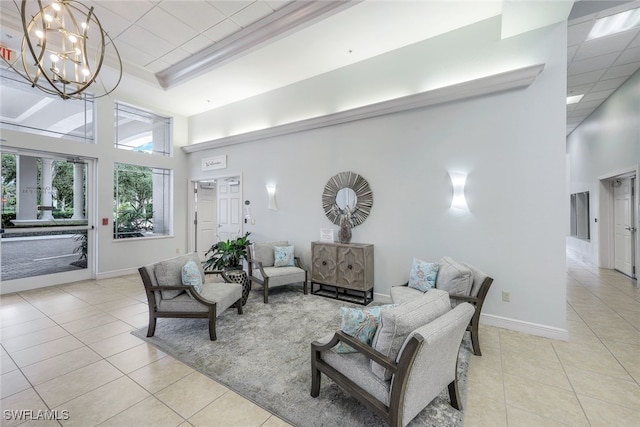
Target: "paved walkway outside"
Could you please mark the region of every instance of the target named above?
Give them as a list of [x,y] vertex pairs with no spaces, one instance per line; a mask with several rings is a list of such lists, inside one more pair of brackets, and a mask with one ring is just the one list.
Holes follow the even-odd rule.
[[61,236],[46,236],[15,238],[6,238],[0,239],[1,253],[1,265],[0,280],[3,281],[68,271],[80,269],[71,264],[79,259],[80,255],[74,252],[75,248],[79,246],[80,242],[74,240],[74,235],[63,235]]

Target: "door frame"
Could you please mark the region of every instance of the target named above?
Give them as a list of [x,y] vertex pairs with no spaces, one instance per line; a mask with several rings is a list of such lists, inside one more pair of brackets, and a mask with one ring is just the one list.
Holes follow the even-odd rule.
[[[209,181],[235,177],[239,177],[240,194],[240,198],[244,200],[244,180],[242,172],[232,173],[228,171],[218,173],[205,176],[192,177],[188,179],[187,185],[188,197],[188,218],[187,216],[188,226],[187,251],[188,253],[196,251],[196,226],[195,222],[196,216],[195,212],[196,206],[194,194],[194,189],[197,184],[202,181]],[[244,222],[241,222],[241,233],[244,233]]]
[[[614,194],[611,182],[616,179],[634,177],[636,188],[638,185],[638,178],[640,175],[639,165],[623,169],[603,175],[599,177],[599,198],[598,215],[600,223],[598,230],[599,267],[609,269],[615,269],[615,250],[614,252],[615,238],[614,207]],[[633,228],[639,229],[639,198],[636,191],[633,200]],[[640,265],[639,260],[640,252],[638,232],[635,232],[633,246],[634,252],[634,267]],[[632,278],[637,278],[637,272]]]
[[[97,183],[98,168],[97,170],[98,159],[84,156],[75,156],[87,164],[86,190],[87,226],[76,227],[79,231],[86,229],[88,237],[87,267],[81,270],[69,271],[29,277],[3,281],[0,290],[0,294],[4,294],[41,288],[96,278],[97,274],[98,258],[97,244],[98,234],[95,226],[98,216]],[[1,152],[41,157],[45,157],[68,161],[73,155],[66,153],[38,150],[33,150],[9,146],[3,146]]]

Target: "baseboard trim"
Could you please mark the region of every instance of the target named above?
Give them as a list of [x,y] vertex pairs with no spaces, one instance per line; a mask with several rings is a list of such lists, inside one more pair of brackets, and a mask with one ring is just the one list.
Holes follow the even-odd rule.
[[118,277],[127,275],[136,274],[138,273],[138,267],[134,267],[132,268],[123,269],[119,270],[115,270],[104,272],[99,273],[96,275],[96,279],[98,280]]
[[481,314],[480,319],[480,324],[497,327],[547,338],[564,341],[568,341],[569,337],[568,330],[530,322],[488,314]]
[[392,301],[390,295],[377,293],[375,293],[373,294],[374,298],[374,302],[375,301],[383,303],[392,303]]

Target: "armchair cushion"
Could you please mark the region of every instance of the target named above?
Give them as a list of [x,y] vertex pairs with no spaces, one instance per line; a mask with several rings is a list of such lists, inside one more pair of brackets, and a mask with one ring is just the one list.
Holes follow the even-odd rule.
[[196,292],[200,293],[203,283],[199,268],[193,260],[189,260],[182,268],[181,280],[183,285],[188,286],[192,286]]
[[[389,309],[382,311],[380,324],[372,345],[373,349],[393,360],[396,359],[407,337],[412,331],[442,315],[451,309],[449,294],[441,290],[433,289],[414,300]],[[376,362],[371,361],[371,371],[381,379],[388,380],[392,377],[392,373]]]
[[436,279],[439,268],[439,263],[430,263],[414,258],[413,261],[408,283],[409,287],[425,292],[426,292],[430,289],[435,288],[436,284]]
[[[272,267],[263,268],[265,273],[269,278],[269,286],[270,288],[293,283],[304,282],[306,277],[305,270],[295,267]],[[264,279],[258,269],[253,269],[253,275],[262,281]]]
[[279,241],[275,242],[255,242],[249,250],[253,250],[252,257],[253,260],[261,262],[263,267],[270,267],[274,266],[275,260],[274,247],[277,246],[283,247],[288,245],[288,241]]
[[[340,354],[333,351],[328,351],[322,354],[323,360],[338,371],[349,378],[360,387],[373,395],[378,400],[384,404],[389,406],[391,381],[386,381],[373,374],[370,368],[370,361],[363,353],[356,353]],[[332,338],[332,334],[319,342],[327,342]]]
[[[154,273],[158,286],[171,286],[182,285],[182,268],[189,260],[193,260],[199,268],[202,283],[205,281],[205,275],[198,257],[195,253],[176,257],[159,262],[154,267]],[[171,299],[176,297],[184,292],[179,290],[161,290],[162,299]]]
[[294,246],[274,246],[274,266],[279,267],[294,266]]
[[[234,304],[242,297],[242,285],[235,283],[213,282],[207,282],[202,285],[202,289],[199,293],[206,301],[216,302],[216,309],[217,313],[221,313]],[[186,292],[169,300],[161,299],[158,305],[159,311],[170,312],[206,312],[209,310],[208,306],[202,304],[190,297]]]
[[473,283],[473,275],[471,270],[463,264],[457,262],[450,257],[441,257],[439,262],[440,266],[436,282],[436,288],[446,291],[450,294],[455,295],[460,295],[469,296]]

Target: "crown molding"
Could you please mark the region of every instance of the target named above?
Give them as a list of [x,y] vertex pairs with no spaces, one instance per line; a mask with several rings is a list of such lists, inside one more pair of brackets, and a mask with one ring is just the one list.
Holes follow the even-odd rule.
[[389,100],[331,114],[289,123],[268,128],[183,146],[180,148],[186,153],[192,153],[205,150],[255,141],[267,138],[280,136],[360,120],[456,101],[517,89],[528,87],[544,69],[544,63],[524,67],[416,94]]
[[189,80],[226,63],[238,56],[283,34],[310,22],[319,17],[338,12],[361,2],[362,0],[318,0],[314,1],[294,1],[277,10],[273,13],[218,42],[198,52],[192,56],[155,74],[157,80],[164,89],[170,88]]

